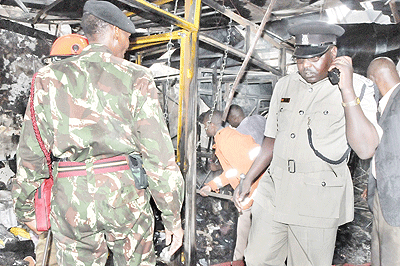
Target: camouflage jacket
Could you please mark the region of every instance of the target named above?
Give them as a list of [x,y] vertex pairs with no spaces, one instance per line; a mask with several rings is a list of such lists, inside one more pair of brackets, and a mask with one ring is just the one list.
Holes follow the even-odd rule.
[[[166,228],[171,230],[181,226],[180,213],[184,196],[182,176],[176,164],[173,146],[159,105],[156,87],[149,70],[126,60],[113,56],[107,47],[99,44],[87,46],[80,55],[63,60],[40,69],[35,80],[35,88],[34,105],[37,121],[41,136],[47,148],[58,158],[67,158],[71,161],[82,162],[89,159],[101,159],[134,152],[138,152],[142,155],[143,163],[149,178],[149,190],[162,214],[163,221]],[[16,215],[20,221],[26,222],[35,219],[34,196],[36,190],[48,175],[46,160],[33,131],[30,109],[27,108],[17,153],[17,161],[18,167],[12,190]]]

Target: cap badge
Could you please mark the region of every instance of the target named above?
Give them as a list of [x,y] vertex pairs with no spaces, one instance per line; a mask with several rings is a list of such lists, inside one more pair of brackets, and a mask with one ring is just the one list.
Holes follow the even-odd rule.
[[307,34],[303,34],[305,35],[302,35],[302,44],[304,45],[308,45],[309,43],[309,39]]

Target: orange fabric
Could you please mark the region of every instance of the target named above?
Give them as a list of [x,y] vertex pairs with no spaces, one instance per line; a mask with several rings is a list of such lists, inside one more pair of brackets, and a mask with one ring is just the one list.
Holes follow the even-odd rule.
[[[250,151],[259,146],[250,135],[245,135],[230,127],[226,127],[218,131],[214,138],[215,142],[213,147],[223,169],[223,173],[219,176],[215,178],[207,184],[211,187],[213,191],[218,191],[218,189],[229,184],[235,189],[239,185],[240,179],[240,174],[246,174],[250,168],[255,158],[252,160],[249,156]],[[227,175],[227,172],[232,169],[237,169],[237,174],[233,176]],[[251,196],[258,185],[258,180],[253,184],[249,198]],[[246,205],[245,209],[252,205],[252,200],[250,204]],[[217,181],[218,178],[220,182]]]

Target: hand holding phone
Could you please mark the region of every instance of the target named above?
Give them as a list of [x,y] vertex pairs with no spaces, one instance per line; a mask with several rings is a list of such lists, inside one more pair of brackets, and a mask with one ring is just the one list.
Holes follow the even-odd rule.
[[335,67],[336,68],[334,68],[330,71],[328,71],[328,78],[330,81],[332,85],[337,85],[339,83],[340,79],[340,73],[339,69]]

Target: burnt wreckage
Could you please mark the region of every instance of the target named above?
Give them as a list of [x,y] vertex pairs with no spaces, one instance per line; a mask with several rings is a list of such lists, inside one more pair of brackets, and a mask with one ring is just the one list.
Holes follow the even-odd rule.
[[[266,115],[274,86],[278,78],[296,68],[291,56],[293,49],[293,40],[286,31],[289,26],[305,20],[326,20],[340,25],[347,31],[338,40],[338,54],[352,56],[355,72],[365,75],[368,64],[376,56],[388,56],[397,64],[400,47],[400,31],[396,1],[318,1],[312,0],[250,1],[172,1],[117,0],[111,1],[125,11],[139,31],[131,37],[131,45],[125,58],[148,67],[153,71],[159,91],[159,99],[175,145],[178,161],[186,181],[186,200],[184,208],[185,243],[181,253],[170,262],[163,259],[162,252],[165,247],[162,222],[155,208],[156,228],[155,243],[159,265],[212,265],[231,261],[236,237],[237,212],[229,198],[233,191],[229,186],[220,191],[227,198],[215,197],[202,197],[195,192],[212,177],[207,160],[212,157],[212,139],[207,138],[203,130],[197,122],[197,115],[212,107],[223,111],[227,105],[233,103],[242,106],[246,114],[257,114]],[[1,83],[0,130],[1,138],[0,191],[1,211],[7,213],[1,222],[0,239],[6,244],[0,247],[0,264],[11,265],[29,265],[22,259],[29,255],[33,256],[33,241],[10,232],[14,228],[22,226],[12,219],[9,181],[15,173],[15,155],[22,119],[28,99],[31,77],[42,65],[41,58],[49,53],[52,42],[66,30],[75,33],[81,33],[79,23],[85,1],[39,0],[5,0],[0,3],[1,52],[0,63],[2,70],[0,76]],[[371,214],[361,195],[366,186],[369,161],[364,161],[351,154],[348,162],[353,176],[355,199],[355,220],[339,228],[333,264],[361,264],[370,262],[369,246],[371,223]]]

